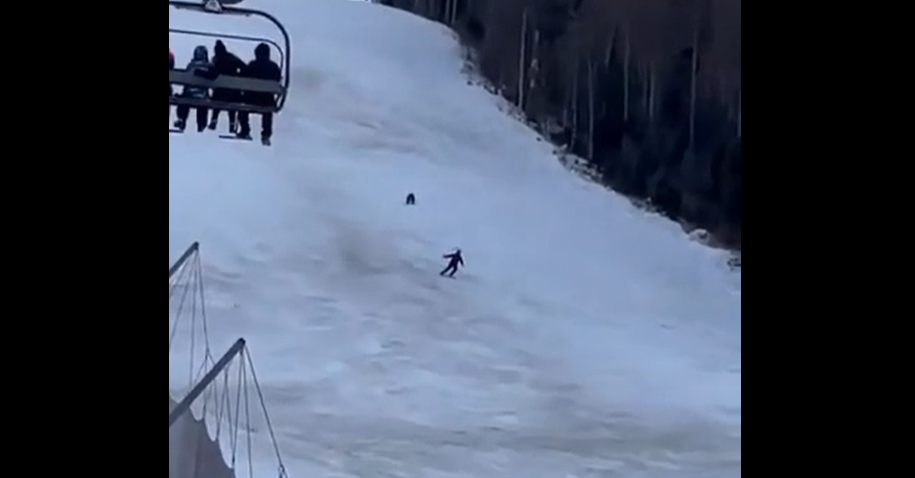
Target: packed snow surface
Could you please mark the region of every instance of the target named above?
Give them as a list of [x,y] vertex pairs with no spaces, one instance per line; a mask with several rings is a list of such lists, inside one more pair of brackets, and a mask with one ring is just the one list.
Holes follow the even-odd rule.
[[[291,477],[536,478],[599,477],[739,477],[741,468],[741,303],[738,278],[728,271],[722,254],[689,241],[678,226],[635,209],[625,200],[564,170],[534,133],[504,113],[502,102],[468,81],[457,40],[447,29],[406,13],[365,2],[338,0],[249,0],[245,6],[269,10],[285,23],[294,41],[292,92],[287,109],[278,117],[274,147],[218,140],[215,133],[169,136],[169,261],[194,241],[202,242],[208,292],[211,339],[215,350],[226,350],[239,336],[248,338]],[[169,10],[169,26],[276,36],[268,22],[225,18]],[[439,278],[443,254],[456,247],[464,249],[467,266],[454,280]],[[211,46],[212,40],[169,35],[179,63],[185,63],[197,42]],[[170,361],[170,388],[187,384],[187,365]],[[227,42],[242,58],[250,59],[254,44]],[[418,207],[402,205],[408,192],[417,194]],[[270,444],[261,428],[257,442]]]

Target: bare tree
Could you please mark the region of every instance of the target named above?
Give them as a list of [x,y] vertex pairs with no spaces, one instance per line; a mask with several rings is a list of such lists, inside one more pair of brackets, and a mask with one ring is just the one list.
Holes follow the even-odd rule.
[[697,79],[699,71],[700,43],[700,28],[697,24],[694,35],[694,41],[692,49],[690,73],[689,134],[689,149],[690,153],[695,153],[695,140],[696,126],[697,104]]
[[522,21],[522,26],[520,34],[520,39],[518,77],[518,96],[517,105],[523,112],[526,108],[527,75],[529,63],[528,52],[528,47],[529,13],[529,9],[525,8],[521,13]]
[[742,138],[742,90],[738,90],[738,95],[737,106],[738,112],[737,117],[738,115],[737,124],[738,130],[737,134],[738,138]]
[[[668,169],[692,175],[688,168],[718,163],[708,158],[728,154],[728,161],[740,161],[739,144],[742,133],[741,39],[741,0],[398,0],[402,7],[452,26],[475,51],[481,73],[493,83],[497,91],[518,106],[545,135],[555,140],[577,154],[615,174],[620,168],[617,160],[623,155],[630,165],[626,178],[605,177],[609,184],[624,181],[639,183],[624,187],[636,194],[655,194]],[[739,172],[737,178],[719,178],[709,183],[724,190],[707,196],[723,201],[740,200]],[[667,197],[651,197],[672,215],[680,215],[680,201],[667,199],[678,192],[666,191]],[[711,216],[737,218],[739,229],[739,205],[728,204],[726,213]],[[740,171],[739,165],[697,173],[707,176],[723,171]],[[689,139],[684,153],[680,141]]]
[[628,123],[630,119],[631,74],[631,66],[632,60],[631,43],[628,30],[623,30],[623,39],[625,44],[624,63],[623,104],[624,111],[623,116],[624,123]]
[[595,157],[596,108],[595,73],[594,64],[592,59],[588,58],[587,62],[588,98],[588,142],[587,157],[590,161],[594,161]]

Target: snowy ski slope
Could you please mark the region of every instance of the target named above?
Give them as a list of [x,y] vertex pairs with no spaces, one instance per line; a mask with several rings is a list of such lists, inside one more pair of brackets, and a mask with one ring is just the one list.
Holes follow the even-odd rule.
[[[457,42],[445,28],[371,3],[342,0],[249,0],[245,6],[270,10],[289,27],[295,45],[293,90],[287,110],[278,117],[274,146],[221,141],[212,133],[169,136],[169,260],[175,259],[190,242],[201,241],[206,268],[213,349],[223,351],[240,336],[247,337],[257,364],[291,477],[540,478],[593,477],[738,477],[741,473],[741,303],[738,278],[728,272],[722,254],[689,242],[677,226],[635,210],[628,202],[565,171],[533,133],[498,110],[501,101],[466,81]],[[267,24],[236,19],[217,19],[169,11],[169,25],[268,34]],[[455,246],[464,249],[469,266],[453,280],[439,278],[440,256]],[[196,40],[169,35],[179,63],[186,63]],[[170,365],[170,387],[187,380],[187,370]],[[401,205],[408,191],[418,194],[416,209]],[[248,59],[254,45],[241,45],[235,52]]]

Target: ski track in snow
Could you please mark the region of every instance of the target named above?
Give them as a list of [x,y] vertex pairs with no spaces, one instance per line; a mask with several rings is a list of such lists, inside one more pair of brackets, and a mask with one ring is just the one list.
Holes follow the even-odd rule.
[[[338,0],[261,0],[248,6],[270,10],[287,25],[294,38],[293,91],[286,111],[278,116],[274,147],[221,141],[211,134],[169,137],[169,260],[174,260],[190,242],[202,242],[213,347],[221,351],[241,336],[248,338],[291,477],[735,477],[741,474],[741,305],[738,277],[728,271],[723,253],[689,242],[677,225],[638,211],[625,200],[567,173],[536,135],[498,110],[501,100],[466,82],[457,43],[446,29],[407,14],[367,3]],[[169,10],[169,26],[264,34],[264,23],[214,18]],[[457,245],[465,251],[468,267],[453,281],[438,278],[442,254]],[[179,64],[186,62],[196,40],[169,35]],[[187,365],[170,359],[170,388],[187,384]],[[407,192],[417,193],[418,207],[401,206]],[[228,44],[243,58],[254,46]],[[272,470],[268,454],[262,467]]]

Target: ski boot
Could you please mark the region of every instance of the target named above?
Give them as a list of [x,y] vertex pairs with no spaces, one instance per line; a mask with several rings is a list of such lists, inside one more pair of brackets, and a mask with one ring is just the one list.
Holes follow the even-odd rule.
[[174,122],[174,128],[178,131],[182,133],[185,131],[186,127],[186,121],[180,119]]

